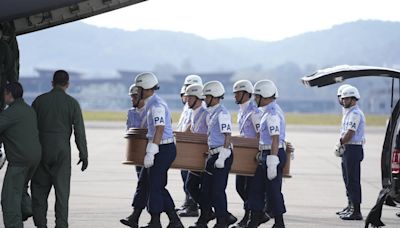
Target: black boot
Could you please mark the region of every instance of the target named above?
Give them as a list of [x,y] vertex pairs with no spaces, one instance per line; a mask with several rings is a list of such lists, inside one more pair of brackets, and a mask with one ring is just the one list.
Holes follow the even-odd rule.
[[228,211],[228,215],[226,217],[227,225],[229,226],[237,222],[238,219],[232,214],[229,212]]
[[189,203],[190,199],[190,197],[187,193],[185,196],[185,199],[183,203],[180,208],[176,208],[176,211],[183,210],[188,206],[190,202]]
[[185,208],[181,210],[178,211],[178,215],[181,217],[198,217],[199,215],[198,206],[196,202],[191,198],[190,198]]
[[261,223],[266,223],[267,222],[272,218],[270,214],[266,212],[264,212],[262,218],[261,219]]
[[283,217],[282,215],[278,215],[274,217],[275,222],[273,226],[273,228],[285,228]]
[[251,211],[250,216],[250,221],[248,223],[247,228],[255,228],[264,223],[270,220],[268,219],[267,221],[265,218],[265,213],[261,212]]
[[249,210],[245,210],[245,213],[241,221],[238,221],[240,222],[233,227],[235,228],[243,228],[247,227],[247,225],[250,219],[250,212]]
[[360,204],[353,204],[354,208],[351,212],[348,213],[341,216],[339,217],[343,220],[363,220],[363,217],[360,210]]
[[199,219],[196,221],[194,226],[189,226],[189,228],[207,228],[208,226],[207,227],[208,222],[214,219],[215,219],[215,214],[211,211],[201,211],[201,213]]
[[151,219],[147,226],[143,227],[140,228],[162,228],[160,220],[160,213],[155,213],[157,214],[151,214]]
[[139,226],[139,218],[142,212],[142,209],[134,209],[131,215],[130,215],[126,218],[120,220],[121,223],[127,226],[134,228],[138,228]]
[[183,224],[182,223],[175,210],[174,210],[167,212],[168,217],[170,221],[167,227],[168,228],[184,228]]
[[221,217],[217,217],[217,221],[213,228],[227,228],[228,226],[227,221],[227,219],[228,221],[227,216],[223,216]]
[[348,205],[340,211],[337,211],[336,214],[340,216],[341,215],[343,215],[349,213],[351,209],[352,211],[353,207],[351,202],[348,202]]

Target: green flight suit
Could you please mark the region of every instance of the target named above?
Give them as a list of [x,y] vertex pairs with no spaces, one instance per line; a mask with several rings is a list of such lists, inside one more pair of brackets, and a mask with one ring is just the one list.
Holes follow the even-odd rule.
[[42,228],[47,227],[47,220],[46,218],[48,205],[47,200],[51,187],[54,186],[56,197],[55,209],[56,223],[56,228],[63,228],[68,227],[68,203],[70,191],[71,161],[71,153],[70,138],[73,130],[75,138],[75,142],[79,151],[79,155],[80,159],[87,159],[88,155],[83,118],[79,104],[75,99],[65,93],[65,91],[59,87],[55,87],[51,91],[36,98],[32,105],[36,112],[38,117],[38,124],[40,141],[42,146],[42,160],[31,182],[33,218],[36,226]]
[[[8,22],[4,22],[0,25],[3,29],[3,35],[0,39],[0,113],[4,108],[4,89],[7,82],[17,82],[19,78],[19,50],[17,40],[15,34],[15,27]],[[21,207],[23,220],[24,221],[29,218],[32,214],[31,203],[31,199],[28,193],[28,182],[25,188]]]
[[37,120],[35,111],[20,98],[15,100],[7,109],[0,113],[0,134],[3,141],[8,162],[6,173],[4,179],[1,195],[1,202],[3,213],[4,224],[6,228],[19,228],[23,227],[22,219],[21,206],[25,192],[25,188],[27,184],[32,177],[41,159],[41,147],[39,139],[39,135],[37,125]]

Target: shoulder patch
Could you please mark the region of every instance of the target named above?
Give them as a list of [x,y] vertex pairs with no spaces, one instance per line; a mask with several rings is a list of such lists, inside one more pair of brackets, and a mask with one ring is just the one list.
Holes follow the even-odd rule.
[[220,127],[219,125],[219,127],[221,132],[224,133],[231,133],[232,129],[231,124],[231,117],[229,113],[223,113],[221,112],[218,117]]

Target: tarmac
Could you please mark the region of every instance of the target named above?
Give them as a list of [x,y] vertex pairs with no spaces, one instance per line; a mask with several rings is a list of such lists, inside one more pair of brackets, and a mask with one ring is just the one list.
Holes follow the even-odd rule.
[[[82,173],[76,164],[78,160],[78,154],[73,137],[71,141],[73,152],[69,222],[69,228],[104,228],[125,227],[118,221],[122,218],[127,216],[132,212],[131,204],[136,185],[137,177],[133,166],[120,164],[125,159],[126,143],[124,136],[125,128],[123,122],[86,122],[86,129],[89,152],[89,165],[88,170]],[[290,161],[292,178],[284,179],[283,190],[287,211],[284,217],[287,228],[336,227],[364,227],[364,221],[342,221],[335,213],[346,205],[345,191],[340,168],[340,159],[334,156],[333,148],[338,140],[338,127],[330,126],[287,126],[287,138],[295,147],[294,160]],[[365,156],[362,165],[362,192],[363,196],[362,211],[365,219],[370,209],[374,206],[381,187],[380,158],[385,131],[385,127],[367,127],[366,136]],[[229,211],[241,220],[243,213],[243,204],[235,189],[235,176],[230,174],[227,191]],[[180,171],[170,169],[167,187],[171,194],[178,208],[183,202],[184,196]],[[400,228],[400,219],[395,215],[400,209],[384,206],[382,215],[382,219],[387,227]],[[54,227],[54,191],[52,191],[49,198],[48,227]],[[143,213],[139,224],[145,226],[151,217],[147,213]],[[182,218],[183,224],[187,227],[195,222],[198,218]],[[168,217],[162,213],[162,223],[165,228],[168,223]],[[34,228],[32,217],[24,225],[29,228]],[[259,227],[272,227],[274,221],[270,221]],[[2,185],[5,168],[0,171],[0,181]],[[0,217],[0,227],[4,226]],[[211,221],[209,227],[215,224]]]

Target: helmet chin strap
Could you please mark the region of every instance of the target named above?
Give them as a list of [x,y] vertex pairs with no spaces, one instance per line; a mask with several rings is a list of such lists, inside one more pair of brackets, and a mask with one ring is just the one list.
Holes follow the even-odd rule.
[[210,107],[212,102],[214,98],[213,95],[211,99],[207,104],[206,102],[207,107]]
[[182,98],[183,98],[183,95],[181,95],[181,101],[184,106],[186,103]]
[[140,99],[136,99],[136,101],[133,105],[133,107],[137,108],[139,105]]
[[193,108],[197,102],[198,98],[196,96],[196,99],[193,103],[193,104],[189,106],[190,109],[194,109]]
[[235,101],[236,104],[242,104],[242,101],[244,97],[245,93],[243,92],[242,91],[242,95],[240,99],[238,100],[240,101]]
[[139,102],[143,99],[143,90],[145,89],[141,88],[140,92],[141,93],[137,95],[139,95],[137,101],[135,105],[137,105],[136,108],[138,106]]
[[260,107],[261,102],[261,98],[262,100],[263,98],[261,95],[260,98],[258,102],[257,103],[257,107]]
[[136,100],[138,101],[132,106],[136,108],[139,106],[140,100]]

